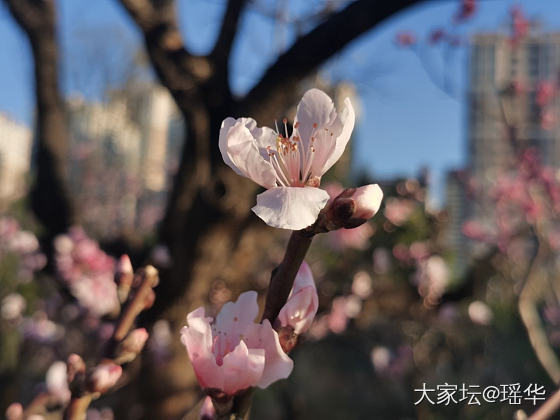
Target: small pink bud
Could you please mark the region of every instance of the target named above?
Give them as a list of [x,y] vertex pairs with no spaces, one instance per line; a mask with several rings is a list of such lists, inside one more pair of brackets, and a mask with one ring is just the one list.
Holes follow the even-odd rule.
[[117,359],[119,363],[126,363],[131,361],[135,359],[137,355],[141,352],[149,336],[149,335],[145,328],[138,328],[129,333],[127,337],[123,341],[120,345],[118,353]]
[[206,396],[200,410],[200,420],[212,420],[216,418],[216,412],[210,396]]
[[116,268],[116,272],[119,274],[132,274],[133,272],[133,268],[131,262],[131,261],[128,255],[124,254],[120,258]]
[[89,387],[90,391],[95,392],[104,393],[116,384],[122,373],[122,367],[108,361],[108,363],[103,363],[94,368],[91,373],[89,379]]
[[9,405],[5,413],[6,419],[9,420],[19,420],[23,419],[23,408],[21,404],[16,402]]
[[377,184],[372,184],[363,186],[356,189],[351,198],[355,201],[355,211],[353,217],[357,219],[369,219],[375,215],[379,209],[383,197],[383,193]]
[[83,360],[79,355],[75,354],[70,354],[67,360],[67,378],[68,384],[75,380],[76,375],[85,373],[85,368],[86,368],[85,364]]

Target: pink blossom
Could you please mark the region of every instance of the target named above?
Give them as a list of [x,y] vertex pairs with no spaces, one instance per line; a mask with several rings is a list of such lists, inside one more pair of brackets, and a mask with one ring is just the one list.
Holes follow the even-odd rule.
[[[368,223],[364,223],[359,226],[351,229],[347,229],[343,228],[332,231],[328,233],[327,238],[328,244],[335,250],[340,251],[349,248],[364,250],[368,246],[370,238],[376,230]],[[337,183],[333,182],[326,185],[325,188],[329,195],[331,200],[335,199],[338,195],[344,191],[343,187]]]
[[130,332],[127,336],[122,342],[119,347],[118,358],[119,363],[129,362],[135,359],[137,355],[141,352],[149,336],[148,331],[144,328],[138,328]]
[[550,130],[555,127],[556,121],[556,116],[552,110],[547,108],[547,109],[542,110],[541,114],[540,115],[540,125],[543,130]]
[[482,325],[487,326],[492,322],[493,318],[493,313],[489,306],[485,303],[481,301],[473,301],[468,307],[468,314],[472,322]]
[[2,300],[0,307],[0,314],[2,318],[9,321],[19,319],[26,307],[26,302],[24,298],[20,294],[16,293],[12,293],[5,296]]
[[55,240],[55,261],[58,274],[67,284],[71,292],[81,305],[87,309],[95,316],[101,316],[118,311],[119,305],[116,284],[114,280],[114,274],[116,266],[115,260],[103,252],[95,241],[89,238],[81,228],[75,227],[70,230],[69,235],[59,235]]
[[200,412],[199,419],[202,420],[211,420],[215,418],[216,418],[216,412],[212,402],[211,397],[207,396],[206,396],[202,405]]
[[253,322],[258,314],[257,293],[253,291],[242,293],[236,302],[229,302],[224,305],[213,324],[211,318],[206,317],[204,308],[199,308],[187,315],[187,325],[181,329],[181,340],[186,348],[198,380],[202,388],[220,390],[228,395],[233,395],[237,392],[253,386],[265,388],[279,379],[287,378],[292,370],[294,364],[281,348],[277,333],[272,328],[267,319],[260,324]]
[[64,405],[70,400],[70,392],[67,381],[67,366],[65,362],[57,361],[51,365],[47,371],[45,380],[48,392],[59,404]]
[[366,220],[372,218],[378,211],[383,197],[383,193],[377,184],[369,184],[369,185],[358,187],[351,196],[355,203],[355,211],[353,217],[357,219],[364,219]]
[[332,101],[323,91],[312,89],[305,93],[298,106],[292,135],[288,137],[286,119],[283,133],[265,127],[259,128],[252,118],[228,118],[223,121],[220,133],[219,146],[224,162],[238,174],[251,179],[268,190],[257,196],[257,204],[252,210],[270,226],[295,230],[303,229],[315,222],[320,211],[327,203],[329,196],[326,191],[318,188],[322,176],[341,156],[351,135],[355,120],[355,114],[349,99],[345,100],[345,110],[338,115]]
[[97,392],[104,393],[116,384],[122,374],[122,367],[111,362],[107,362],[99,365],[94,368],[89,378],[89,387],[92,392]]
[[346,298],[343,296],[339,296],[333,300],[330,312],[328,316],[328,326],[331,331],[337,334],[344,332],[346,330],[348,321],[348,317],[346,309]]
[[279,312],[278,319],[283,327],[288,326],[292,327],[295,334],[301,334],[307,331],[311,325],[318,309],[318,297],[311,270],[307,263],[303,262],[296,276],[291,293],[286,303]]
[[372,280],[370,275],[365,271],[359,271],[353,276],[352,289],[352,293],[362,299],[367,299],[371,295],[372,291]]
[[402,31],[396,34],[396,41],[397,45],[405,47],[408,47],[413,45],[416,44],[416,39],[415,35],[411,32],[407,31]]
[[430,33],[429,38],[430,43],[435,44],[439,43],[445,36],[446,34],[445,30],[441,29],[435,29]]
[[408,199],[402,199],[393,197],[386,200],[384,212],[385,215],[388,220],[395,225],[400,226],[406,222],[410,217],[413,211],[415,206],[414,202]]
[[424,304],[427,306],[431,306],[435,305],[446,290],[449,284],[449,279],[450,275],[448,267],[443,258],[437,255],[433,255],[419,264],[417,274],[416,272],[419,293],[424,299]]
[[463,21],[468,19],[473,16],[475,12],[477,7],[477,3],[476,0],[461,0],[460,8],[456,16],[456,20],[459,21]]
[[541,107],[545,107],[552,100],[556,93],[556,87],[552,82],[548,81],[542,81],[537,84],[536,101],[537,105]]
[[528,34],[530,27],[530,23],[519,6],[516,5],[511,8],[510,12],[512,19],[512,33],[511,42],[514,47]]
[[19,403],[15,402],[17,403],[14,403],[10,404],[6,410],[5,415],[7,420],[22,420],[23,418],[23,406]]

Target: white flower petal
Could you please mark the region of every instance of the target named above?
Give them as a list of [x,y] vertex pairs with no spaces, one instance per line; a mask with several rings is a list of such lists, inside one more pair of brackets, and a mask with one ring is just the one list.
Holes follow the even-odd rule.
[[[257,141],[250,131],[251,129],[256,130],[256,124],[253,119],[243,118],[236,120],[232,118],[226,118],[222,123],[219,139],[219,148],[224,162],[234,170],[238,174],[251,179],[260,185],[266,188],[273,188],[276,184],[276,174],[271,164],[260,153]],[[261,134],[259,138],[263,143],[265,135]]]
[[306,92],[297,106],[296,121],[298,124],[298,131],[303,145],[306,149],[308,147],[311,135],[314,129],[313,125],[316,124],[316,130],[320,130],[333,124],[336,118],[336,111],[333,102],[329,96],[322,91],[317,89],[311,89]]
[[337,123],[341,123],[341,131],[336,140],[336,144],[332,153],[323,166],[321,176],[338,161],[343,153],[352,133],[355,122],[355,113],[350,100],[347,97],[344,102],[346,106],[342,113],[341,113],[337,119]]
[[222,389],[227,395],[232,395],[238,391],[248,388],[257,384],[261,379],[265,365],[265,350],[261,348],[257,349],[248,349],[245,343],[242,340],[233,350],[224,356],[222,368],[224,372],[224,385]]
[[262,376],[256,385],[264,389],[277,380],[287,378],[290,374],[293,368],[293,362],[283,350],[280,344],[277,332],[273,330],[269,321],[265,320],[260,324],[254,324],[250,326],[246,332],[244,340],[250,349],[264,349],[265,353],[265,364]]
[[284,229],[299,230],[307,227],[315,222],[320,211],[326,204],[329,199],[328,193],[324,190],[312,187],[274,187],[262,193],[257,196],[257,204],[252,209],[258,216],[270,226]]
[[214,325],[212,326],[213,336],[217,338],[214,344],[214,352],[218,358],[224,355],[238,344],[246,329],[253,324],[259,310],[257,300],[257,293],[254,291],[249,291],[241,294],[238,298],[236,302],[227,302],[222,308],[216,318]]

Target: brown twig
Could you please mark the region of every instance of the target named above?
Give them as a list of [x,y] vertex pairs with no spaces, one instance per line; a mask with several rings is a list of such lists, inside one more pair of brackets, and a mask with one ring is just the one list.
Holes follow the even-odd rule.
[[550,418],[555,413],[560,409],[560,390],[558,390],[548,398],[528,419],[529,420],[545,420]]
[[[131,295],[121,314],[114,331],[103,353],[103,358],[101,363],[113,363],[120,364],[125,361],[130,361],[130,357],[122,359],[118,357],[119,345],[130,332],[134,324],[136,317],[145,309],[150,307],[155,299],[155,295],[152,289],[158,284],[158,272],[154,267],[149,265],[137,272],[136,278],[138,286],[134,289],[134,284]],[[86,375],[81,379],[83,383],[75,387],[76,391],[73,390],[71,400],[64,413],[64,420],[84,420],[87,409],[92,400],[97,398],[107,390],[101,390],[93,389],[87,384],[91,384],[92,376]]]

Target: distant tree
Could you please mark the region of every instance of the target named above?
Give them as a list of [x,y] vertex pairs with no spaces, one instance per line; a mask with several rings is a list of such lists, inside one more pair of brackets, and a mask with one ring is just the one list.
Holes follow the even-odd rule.
[[[229,283],[238,285],[255,275],[255,264],[265,247],[258,234],[261,224],[248,211],[254,199],[255,186],[224,166],[218,147],[218,135],[222,120],[227,117],[251,116],[261,123],[281,117],[277,112],[293,104],[299,83],[353,40],[393,15],[421,0],[395,0],[390,2],[354,1],[335,9],[327,0],[323,10],[315,16],[316,25],[279,55],[245,96],[238,98],[233,95],[230,84],[230,57],[243,14],[257,3],[244,0],[228,0],[215,45],[206,56],[193,55],[186,47],[178,27],[175,0],[118,0],[142,32],[147,53],[161,83],[169,89],[186,121],[186,139],[158,239],[168,248],[173,264],[167,272],[162,272],[156,304],[145,322],[149,324],[163,315],[178,327],[188,310],[206,299],[211,281],[224,277]],[[59,49],[56,39],[56,0],[3,0],[29,39],[35,63],[35,81],[37,104],[37,139],[38,149],[37,174],[32,194],[34,211],[44,226],[46,241],[66,230],[79,216],[74,213],[65,182],[68,136],[59,84]],[[168,370],[151,371],[147,366],[144,374],[152,373],[153,378],[142,381],[144,401],[154,410],[144,412],[145,418],[173,418],[192,403],[194,377],[177,368],[189,366],[182,348]],[[236,264],[236,269],[224,274],[229,266]]]

